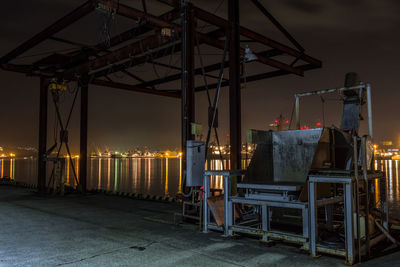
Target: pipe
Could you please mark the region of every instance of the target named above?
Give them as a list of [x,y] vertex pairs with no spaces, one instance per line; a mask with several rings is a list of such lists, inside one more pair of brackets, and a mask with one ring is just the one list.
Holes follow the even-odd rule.
[[367,104],[368,120],[369,134],[372,139],[373,137],[373,133],[372,116],[372,110],[371,93],[371,88],[370,84],[368,84],[366,85],[367,97]]
[[398,246],[400,246],[400,242],[398,241],[392,236],[390,234],[377,220],[378,219],[374,219],[374,221],[376,225],[387,238],[394,244]]
[[300,127],[300,121],[299,106],[299,97],[298,95],[294,96],[296,97],[295,104],[296,120],[296,129],[298,129],[299,131]]
[[365,243],[365,247],[367,251],[367,257],[371,256],[370,255],[370,238],[369,231],[370,233],[369,227],[369,212],[370,208],[369,206],[370,200],[369,193],[369,188],[368,184],[369,184],[368,178],[367,157],[367,147],[366,136],[363,136],[361,145],[362,149],[362,154],[361,152],[362,160],[362,165],[363,177],[365,188],[365,196],[366,200],[365,207],[365,217],[367,222],[368,220],[368,223],[365,223],[365,230],[366,234]]
[[360,226],[360,220],[359,199],[359,190],[358,169],[358,151],[357,138],[355,135],[353,138],[354,152],[354,156],[353,160],[354,166],[354,175],[356,183],[355,188],[355,195],[356,215],[357,223],[356,221],[357,227],[357,246],[358,258],[360,264],[361,262],[361,252],[360,254],[361,249],[361,245]]

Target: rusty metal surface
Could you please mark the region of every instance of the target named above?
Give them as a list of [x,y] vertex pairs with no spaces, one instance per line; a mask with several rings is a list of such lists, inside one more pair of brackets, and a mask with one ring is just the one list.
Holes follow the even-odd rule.
[[282,131],[273,133],[273,152],[274,172],[274,176],[273,178],[274,182],[295,182],[304,183],[306,180],[319,142],[322,135],[323,129],[319,128],[320,129],[298,130]]
[[314,172],[338,170],[348,170],[349,162],[351,162],[351,154],[352,148],[350,140],[350,135],[336,128],[315,128],[317,129],[293,130],[272,132],[252,130],[249,134],[248,138],[257,144],[257,146],[246,173],[245,182],[250,183],[284,183],[288,182],[295,183],[304,184],[310,171]]

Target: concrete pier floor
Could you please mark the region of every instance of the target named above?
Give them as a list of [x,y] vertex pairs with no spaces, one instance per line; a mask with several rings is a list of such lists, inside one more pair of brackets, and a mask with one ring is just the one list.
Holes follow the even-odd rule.
[[[188,224],[174,225],[173,213],[181,209],[177,203],[164,203],[93,194],[84,195],[72,194],[62,197],[39,197],[32,190],[6,185],[0,185],[0,266],[292,266],[344,266],[342,258],[324,256],[314,259],[302,252],[298,248],[278,243],[271,247],[265,247],[255,239],[241,237],[237,239],[226,239],[216,232],[205,234],[199,232],[197,226]],[[372,260],[362,266],[400,266],[400,254],[396,253]]]

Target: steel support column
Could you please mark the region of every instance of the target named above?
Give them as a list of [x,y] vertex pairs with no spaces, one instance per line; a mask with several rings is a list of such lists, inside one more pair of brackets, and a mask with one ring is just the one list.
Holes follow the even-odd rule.
[[184,162],[183,167],[186,171],[186,141],[195,139],[191,132],[191,123],[195,121],[195,108],[194,73],[194,26],[194,17],[193,8],[191,4],[187,4],[184,8],[184,12],[182,24],[183,25],[182,44],[183,42],[182,64],[183,66],[182,71],[182,149],[184,157]]
[[48,80],[42,77],[40,80],[40,93],[39,116],[39,133],[38,156],[38,191],[41,195],[45,193],[46,181],[46,153],[47,147],[46,149],[47,143],[47,120],[48,98],[48,87],[49,83]]
[[[230,23],[228,35],[230,41],[229,48],[229,103],[230,125],[230,152],[231,170],[241,169],[241,110],[240,77],[240,46],[239,23],[239,0],[229,0],[228,5],[228,9],[229,13],[228,16]],[[231,191],[232,195],[236,195],[236,189],[237,177],[232,177],[231,184]]]
[[88,118],[88,77],[84,75],[84,78],[80,80],[81,94],[81,102],[80,125],[80,146],[79,169],[79,178],[80,190],[84,193],[86,190],[87,166],[87,140]]

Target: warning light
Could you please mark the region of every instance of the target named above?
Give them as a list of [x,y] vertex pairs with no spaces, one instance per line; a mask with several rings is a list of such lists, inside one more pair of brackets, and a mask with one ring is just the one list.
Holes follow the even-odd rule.
[[287,125],[289,122],[289,120],[286,120]]
[[278,123],[278,120],[273,121],[276,123]]
[[323,125],[319,122],[318,121],[316,125],[318,126],[320,126]]

